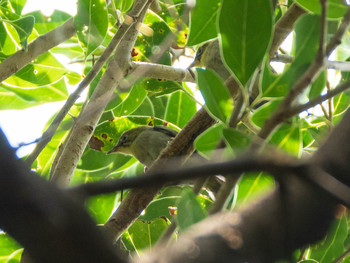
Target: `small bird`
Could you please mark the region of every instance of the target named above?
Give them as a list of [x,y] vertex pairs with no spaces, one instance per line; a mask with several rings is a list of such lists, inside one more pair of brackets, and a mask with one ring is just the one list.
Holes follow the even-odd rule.
[[139,127],[126,131],[122,134],[116,146],[111,150],[107,153],[121,153],[133,156],[145,166],[150,167],[160,154],[161,152],[168,144],[177,134],[177,131],[165,126],[139,126]]
[[[137,160],[141,162],[148,169],[158,157],[163,149],[166,148],[170,141],[176,136],[178,132],[168,127],[164,126],[140,126],[124,132],[119,139],[115,147],[107,153],[120,153],[134,156]],[[215,176],[209,178],[209,180],[206,185],[209,190],[215,193],[218,191],[223,181]],[[193,160],[196,164],[208,161],[203,157],[198,154],[197,153],[195,157],[191,157],[190,160]]]

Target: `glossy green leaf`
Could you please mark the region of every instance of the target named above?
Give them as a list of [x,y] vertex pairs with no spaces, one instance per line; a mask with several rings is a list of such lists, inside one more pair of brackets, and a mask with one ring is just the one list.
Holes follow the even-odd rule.
[[[327,18],[331,18],[336,19],[342,18],[346,12],[348,8],[348,7],[345,2],[346,1],[338,0],[328,0],[327,3]],[[308,11],[317,14],[321,14],[321,6],[319,0],[295,0],[299,5]]]
[[254,113],[251,119],[257,126],[262,127],[265,122],[277,108],[281,101],[281,99],[274,99],[276,100],[271,100],[271,101],[258,108]]
[[168,97],[166,96],[157,97],[153,96],[148,96],[136,111],[133,112],[133,115],[150,116],[157,118],[164,119],[167,105],[168,103]]
[[16,14],[21,15],[23,9],[27,2],[27,0],[11,0],[9,1]]
[[342,93],[334,97],[333,102],[334,111],[333,112],[334,115],[339,115],[345,112],[348,108],[350,104],[350,98],[346,93]]
[[232,111],[233,106],[232,99],[226,87],[223,83],[221,79],[213,70],[207,69],[196,68],[197,78],[197,84],[199,88],[206,103],[206,106],[209,110],[211,114],[224,123],[226,122],[230,115]]
[[164,80],[156,79],[144,79],[140,84],[148,92],[150,96],[154,95],[155,96],[160,96],[164,95],[169,94],[177,90],[181,89],[181,85],[177,82]]
[[115,117],[127,116],[128,115],[132,114],[142,103],[148,94],[142,85],[135,84],[132,88],[128,95],[117,107],[113,109],[113,113]]
[[309,93],[309,98],[310,100],[316,97],[320,96],[325,88],[326,84],[326,75],[324,71],[320,73],[320,74],[312,84]]
[[224,128],[222,132],[225,140],[231,148],[236,155],[238,155],[246,150],[249,145],[250,145],[250,141],[251,141],[248,136],[235,129],[231,128]]
[[74,25],[76,29],[77,34],[81,44],[84,50],[86,57],[96,50],[96,49],[103,41],[107,33],[108,25],[108,19],[107,12],[106,1],[102,0],[78,0],[78,7],[77,14],[74,18]]
[[0,234],[0,262],[9,262],[14,263],[19,261],[21,257],[23,249],[18,243],[7,234],[3,232],[1,233]]
[[[35,172],[44,177],[48,178],[48,177],[52,163],[59,149],[59,145],[61,145],[68,135],[69,131],[73,125],[74,121],[73,121],[72,117],[67,115],[61,123],[57,129],[56,133],[54,135],[51,140],[41,152],[32,168]],[[69,112],[74,116],[78,115],[80,111],[81,105],[74,105]],[[47,122],[45,129],[46,130],[52,121],[53,117]]]
[[131,7],[134,1],[135,0],[113,0],[116,8],[122,12],[127,12]]
[[18,36],[15,30],[9,25],[8,25],[4,22],[0,22],[0,51],[2,52],[0,60],[2,61],[3,60],[8,56],[14,53],[20,49]]
[[340,219],[336,219],[332,224],[329,230],[325,239],[319,243],[313,246],[310,251],[310,258],[314,259],[321,263],[325,263],[332,262],[337,258],[342,255],[345,250],[344,246],[344,242],[347,236],[348,232],[348,221],[345,215]]
[[[149,11],[146,15],[145,19],[143,23],[149,27],[153,30],[153,34],[151,36],[141,35],[137,40],[132,53],[132,59],[135,61],[148,61],[152,60],[154,55],[156,55],[159,51],[159,47],[171,31],[169,27],[161,17],[154,13]],[[169,50],[166,50],[161,58],[156,63],[167,65],[171,65],[171,61],[170,57]]]
[[240,179],[235,188],[233,207],[238,206],[244,205],[256,198],[265,194],[273,189],[275,185],[273,177],[269,176],[265,174],[261,173],[251,174],[252,173],[245,175]]
[[9,23],[14,27],[18,34],[20,41],[20,43],[24,50],[27,50],[28,42],[29,35],[30,35],[33,29],[35,20],[33,16],[26,16],[17,20],[11,21],[7,21],[7,23]]
[[271,143],[278,146],[278,148],[282,149],[289,153],[290,154],[295,156],[300,157],[300,156],[302,152],[302,142],[301,131],[299,125],[295,124],[282,124],[273,134],[270,140]]
[[222,125],[214,125],[205,131],[197,137],[194,143],[196,150],[206,157],[210,158],[213,152],[216,148],[219,142],[222,137],[222,133],[223,127]]
[[217,33],[216,24],[218,10],[220,6],[220,0],[202,0],[196,2],[196,6],[192,9],[190,17],[190,31],[188,39],[187,45],[190,46],[196,45],[213,38],[217,37]]
[[170,220],[172,220],[172,216],[169,212],[169,207],[176,207],[180,200],[180,196],[167,196],[169,197],[165,197],[154,200],[151,202],[145,211],[145,213],[139,217],[140,220],[144,220],[148,221],[156,219],[161,217],[165,217],[169,219]]
[[34,27],[38,34],[41,35],[46,33],[52,30],[61,25],[65,22],[70,18],[71,18],[71,15],[59,10],[54,10],[54,12],[49,16],[45,16],[42,12],[38,10],[39,11],[34,11],[27,14],[28,15],[33,16],[35,19],[35,23]]
[[185,126],[187,123],[193,116],[196,112],[196,102],[188,95],[185,92],[181,91],[177,91],[173,93],[170,96],[165,115],[165,120],[166,120],[176,125],[181,128]]
[[149,222],[138,220],[123,234],[123,242],[132,246],[132,250],[138,251],[142,249],[149,249],[161,236],[163,232],[164,232],[168,225],[167,221],[163,219],[158,219]]
[[293,63],[288,67],[286,69],[282,75],[271,82],[270,85],[262,85],[263,96],[268,97],[280,97],[285,96],[293,85],[295,81],[301,77],[303,73],[307,70],[309,66],[315,58],[318,48],[319,41],[320,21],[320,17],[315,15],[305,15],[298,20],[295,27],[294,58]]
[[113,212],[115,208],[115,205],[116,193],[111,193],[113,194],[107,194],[94,196],[89,198],[89,199],[85,204],[89,213],[92,217],[95,220],[96,224],[104,224],[109,219]]
[[197,199],[197,197],[193,192],[193,191],[189,189],[185,189],[182,197],[178,205],[177,212],[177,218],[176,216],[177,224],[181,230],[179,231],[182,231],[194,224],[204,219],[207,215],[207,214],[203,209],[199,203]]
[[60,81],[51,85],[42,87],[34,88],[23,88],[12,87],[4,85],[0,85],[0,110],[18,110],[27,108],[45,103],[52,102],[61,101],[67,99],[68,94],[64,80],[60,80]]
[[[222,50],[224,60],[228,66],[243,85],[245,85],[261,62],[269,46],[272,35],[273,17],[274,17],[271,2],[270,0],[243,0],[239,1],[223,0],[219,15],[219,29],[221,38]],[[233,23],[233,17],[235,21],[239,21],[239,23]]]
[[62,78],[66,74],[68,74],[69,70],[67,70],[51,53],[47,52],[40,56],[32,62],[4,81],[3,83],[10,86],[21,87],[32,87],[45,86],[56,82]]

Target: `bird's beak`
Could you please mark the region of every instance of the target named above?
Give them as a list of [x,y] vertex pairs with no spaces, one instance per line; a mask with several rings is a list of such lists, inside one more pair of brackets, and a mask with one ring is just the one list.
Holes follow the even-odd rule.
[[118,147],[119,149],[118,145],[113,148],[108,152],[106,153],[109,154],[114,152],[118,152]]

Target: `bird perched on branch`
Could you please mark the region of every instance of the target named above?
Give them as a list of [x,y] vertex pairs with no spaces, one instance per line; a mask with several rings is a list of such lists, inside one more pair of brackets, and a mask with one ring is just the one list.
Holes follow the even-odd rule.
[[230,93],[233,98],[237,97],[240,89],[240,84],[229,70],[223,61],[221,57],[219,42],[217,39],[207,42],[198,48],[195,58],[190,67],[203,67],[211,69],[217,73],[226,84]]
[[171,139],[177,135],[177,131],[165,126],[141,126],[127,131],[122,134],[116,146],[110,151],[107,153],[121,153],[134,156],[140,162],[147,167],[150,167],[160,154],[161,151],[167,146]]
[[[145,167],[150,167],[153,163],[158,157],[163,149],[166,148],[170,141],[176,136],[178,132],[168,127],[164,126],[139,126],[139,127],[125,131],[121,136],[115,147],[107,153],[120,153],[134,156],[137,160],[141,162]],[[223,181],[215,177],[209,180],[207,187],[213,192],[217,192]],[[207,160],[197,154],[196,158],[192,158],[198,163],[198,158],[202,158],[202,162]]]

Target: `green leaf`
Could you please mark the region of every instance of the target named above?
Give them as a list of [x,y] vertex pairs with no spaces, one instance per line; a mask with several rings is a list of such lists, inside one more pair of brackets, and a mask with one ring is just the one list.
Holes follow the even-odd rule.
[[[74,121],[73,121],[72,117],[67,115],[63,120],[51,140],[42,151],[38,157],[36,163],[31,167],[34,171],[42,176],[48,177],[52,163],[59,149],[59,145],[62,144],[68,135],[69,131],[73,125]],[[74,105],[69,112],[74,116],[78,115],[80,111],[81,105]],[[52,121],[54,117],[54,115],[47,123],[44,129],[45,131]]]
[[[169,27],[161,17],[154,13],[149,11],[146,15],[145,19],[143,23],[149,27],[154,31],[152,36],[141,35],[137,40],[132,53],[132,59],[135,61],[147,61],[147,62],[151,60],[153,55],[159,51],[159,47],[165,39],[171,32]],[[169,50],[166,50],[161,58],[156,63],[167,65],[171,65],[171,60]]]
[[62,79],[57,82],[51,85],[41,87],[33,88],[27,88],[13,87],[5,85],[1,85],[2,88],[15,94],[19,97],[28,102],[38,102],[43,103],[59,101],[64,100],[68,98],[68,93],[64,79]]
[[168,225],[167,221],[163,219],[158,219],[148,222],[137,220],[123,235],[123,243],[129,245],[129,249],[138,251],[142,249],[151,248],[161,236],[164,231]]
[[157,118],[164,119],[166,109],[168,102],[168,97],[166,96],[157,97],[153,96],[148,96],[136,111],[133,112],[133,115],[150,116],[156,117]]
[[224,128],[223,131],[223,135],[225,140],[231,148],[235,154],[235,155],[239,155],[241,153],[245,150],[246,150],[249,145],[250,145],[250,141],[251,141],[248,136],[235,129],[231,128]]
[[265,122],[277,108],[281,101],[281,99],[274,99],[276,100],[271,100],[271,101],[258,108],[254,113],[251,119],[257,126],[262,127]]
[[27,2],[27,0],[11,0],[9,1],[14,10],[16,14],[21,15],[23,9]]
[[103,41],[107,33],[108,25],[108,19],[107,12],[106,1],[102,0],[78,0],[78,7],[77,14],[74,18],[74,24],[80,42],[84,50],[86,57],[96,50],[96,49]]
[[275,186],[273,177],[270,176],[263,173],[250,173],[245,175],[240,179],[235,188],[234,200],[233,205],[234,207],[238,205],[244,205],[256,198],[272,190]]
[[[222,5],[219,14],[219,29],[221,37],[222,51],[224,60],[228,66],[243,85],[245,85],[261,62],[269,46],[272,33],[273,18],[274,16],[272,6],[270,0],[244,0],[238,1],[226,0],[222,0]],[[233,18],[239,22],[233,24]]]
[[165,217],[169,219],[170,220],[172,220],[172,217],[169,212],[169,207],[174,207],[179,203],[180,197],[181,196],[168,196],[170,197],[165,197],[154,200],[151,202],[145,211],[145,213],[138,218],[141,220],[146,220],[148,221],[156,219],[161,217]]
[[206,106],[209,110],[212,115],[224,123],[226,122],[230,115],[232,111],[233,106],[232,99],[226,87],[223,83],[221,79],[215,72],[210,69],[206,69],[196,68],[197,78],[197,84],[199,88],[206,103]]
[[143,86],[146,91],[148,91],[149,95],[152,96],[160,96],[164,95],[169,94],[177,90],[181,89],[181,85],[177,82],[164,80],[156,79],[149,79],[147,78],[142,80],[139,85]]
[[1,56],[1,61],[3,60],[8,56],[14,53],[20,49],[20,46],[16,43],[20,43],[19,42],[18,36],[15,30],[4,22],[0,22],[0,49],[2,53]]
[[325,263],[332,262],[342,254],[345,250],[344,246],[344,242],[348,234],[348,222],[346,216],[344,216],[340,219],[336,219],[332,224],[329,230],[325,239],[319,243],[313,246],[310,251],[310,258],[314,259],[321,263]]
[[208,158],[210,158],[213,153],[213,150],[215,150],[222,136],[223,125],[218,124],[220,125],[215,125],[206,130],[201,134],[197,137],[194,143],[196,150]]
[[15,20],[9,21],[5,21],[14,27],[19,37],[20,43],[24,50],[27,50],[28,40],[29,36],[33,30],[35,19],[33,16],[26,16]]
[[315,15],[305,15],[298,20],[295,27],[295,37],[294,48],[295,52],[294,59],[293,63],[288,67],[286,69],[282,75],[270,83],[270,85],[262,85],[263,97],[281,97],[286,95],[289,90],[293,85],[295,81],[299,79],[313,61],[316,55],[318,48],[319,41],[320,21],[320,17]]
[[135,84],[130,91],[127,96],[113,111],[114,116],[118,117],[125,116],[132,114],[143,102],[147,95],[147,93],[143,87],[142,85],[136,84]]
[[[342,18],[345,14],[348,8],[348,7],[345,3],[345,1],[339,0],[328,0],[327,3],[327,18],[337,19]],[[312,13],[319,14],[321,14],[321,6],[319,0],[295,0],[299,5],[308,11]]]
[[320,96],[325,88],[326,84],[326,75],[324,71],[322,71],[318,77],[315,80],[312,84],[309,93],[309,98],[310,100],[316,97]]
[[45,86],[54,83],[58,81],[65,75],[70,72],[49,52],[45,52],[32,62],[4,81],[3,83],[10,86],[21,87],[32,87]]
[[97,224],[104,224],[109,218],[112,214],[115,208],[115,204],[114,202],[116,198],[116,193],[111,193],[113,194],[107,194],[94,196],[89,198],[86,204],[87,209],[90,214],[94,219]]
[[194,224],[204,219],[207,215],[207,214],[202,208],[197,199],[197,197],[193,192],[193,191],[189,189],[185,189],[182,197],[178,205],[177,213],[177,217],[176,217],[178,225],[180,229],[180,231],[182,231]]
[[113,0],[116,8],[122,12],[127,12],[131,7],[134,1],[135,0]]
[[341,93],[333,98],[333,105],[334,109],[333,114],[336,116],[341,114],[345,112],[348,108],[350,104],[350,97],[345,93]]
[[21,257],[23,249],[22,248],[18,243],[7,234],[3,232],[1,233],[0,234],[0,262],[12,262],[10,263],[20,262]]
[[291,154],[295,156],[300,157],[300,156],[302,152],[302,143],[301,130],[298,124],[283,124],[279,127],[278,127],[277,131],[275,131],[270,140],[271,143],[278,146],[278,148],[282,149]]
[[188,95],[185,92],[181,91],[177,91],[173,93],[170,96],[165,115],[165,120],[166,120],[176,125],[181,128],[185,126],[187,123],[193,116],[196,112],[196,102]]
[[217,37],[216,23],[217,17],[217,13],[220,6],[220,0],[202,0],[196,2],[196,6],[192,9],[190,17],[190,31],[188,39],[187,46],[191,46],[196,45],[213,38]]
[[54,10],[54,12],[49,16],[45,16],[39,9],[38,11],[34,11],[27,14],[28,15],[33,16],[35,19],[35,23],[34,27],[38,34],[42,35],[56,28],[61,25],[65,22],[70,18],[71,18],[71,15],[59,10]]

